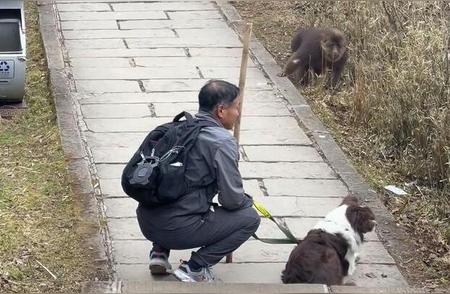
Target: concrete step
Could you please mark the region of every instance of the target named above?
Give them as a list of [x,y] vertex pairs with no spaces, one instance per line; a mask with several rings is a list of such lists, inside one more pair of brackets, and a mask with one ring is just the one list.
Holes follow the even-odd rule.
[[366,294],[375,293],[426,293],[426,290],[406,287],[398,288],[367,287],[349,286],[329,286],[318,284],[267,284],[245,283],[183,283],[175,281],[156,282],[134,281],[98,281],[96,282],[89,282],[84,285],[82,293],[180,293],[184,294],[223,293],[242,293],[251,294],[280,293],[362,293]]

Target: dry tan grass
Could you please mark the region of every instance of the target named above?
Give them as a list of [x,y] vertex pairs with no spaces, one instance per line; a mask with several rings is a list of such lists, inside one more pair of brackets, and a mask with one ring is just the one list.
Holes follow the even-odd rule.
[[448,283],[450,278],[449,246],[450,238],[450,103],[449,57],[450,1],[266,1],[236,1],[235,5],[243,17],[253,22],[255,33],[281,66],[290,54],[289,45],[293,32],[300,26],[334,27],[344,31],[349,40],[350,57],[339,92],[333,95],[323,89],[323,78],[319,78],[312,86],[300,90],[323,121],[332,131],[338,142],[370,184],[380,189],[387,184],[395,184],[408,190],[411,196],[401,199],[385,198],[385,202],[397,218],[398,222],[406,227],[416,240],[424,271],[431,276],[429,281],[423,278],[424,283]]

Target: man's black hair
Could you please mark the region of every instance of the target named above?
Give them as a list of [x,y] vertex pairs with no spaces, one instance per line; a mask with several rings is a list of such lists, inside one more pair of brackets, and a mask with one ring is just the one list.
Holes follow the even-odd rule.
[[202,87],[200,91],[198,96],[199,100],[199,110],[207,112],[212,113],[215,108],[219,105],[223,105],[228,106],[232,104],[235,99],[239,96],[240,91],[238,87],[231,83],[221,80],[210,80]]

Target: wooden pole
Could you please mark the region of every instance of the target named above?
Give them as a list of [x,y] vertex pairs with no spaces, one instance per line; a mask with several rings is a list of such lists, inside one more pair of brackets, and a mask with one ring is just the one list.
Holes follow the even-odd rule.
[[[249,46],[251,38],[252,28],[252,23],[247,23],[243,32],[242,40],[243,44],[243,48],[241,62],[239,83],[240,95],[241,102],[239,108],[239,116],[234,126],[234,136],[238,144],[240,139],[240,129],[244,97],[246,78],[247,68],[249,53]],[[226,263],[232,263],[233,259],[232,252],[226,256]]]
[[243,38],[243,47],[241,63],[239,85],[241,101],[239,111],[239,116],[234,126],[234,136],[239,144],[240,134],[240,129],[242,113],[244,98],[246,79],[247,68],[249,52],[249,46],[251,37],[252,29],[252,23],[246,23]]

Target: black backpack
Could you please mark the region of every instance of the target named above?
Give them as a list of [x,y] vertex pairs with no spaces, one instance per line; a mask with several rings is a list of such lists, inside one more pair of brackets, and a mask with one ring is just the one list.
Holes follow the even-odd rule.
[[[173,202],[183,195],[192,191],[196,188],[196,183],[187,183],[185,176],[185,172],[187,161],[187,155],[194,144],[202,127],[218,126],[212,122],[194,119],[190,113],[183,112],[174,117],[173,121],[159,126],[150,132],[126,166],[123,171],[121,181],[122,187],[125,193],[142,204],[149,207],[162,205]],[[186,120],[179,120],[184,117]]]

